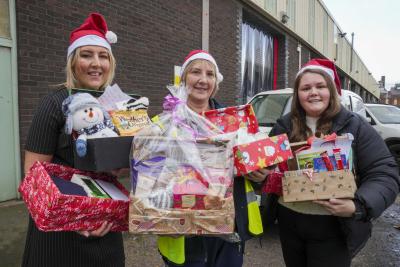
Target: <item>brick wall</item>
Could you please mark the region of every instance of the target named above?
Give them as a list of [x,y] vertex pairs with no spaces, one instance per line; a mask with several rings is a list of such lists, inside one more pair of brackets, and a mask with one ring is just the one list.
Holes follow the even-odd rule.
[[296,75],[299,69],[299,52],[297,51],[298,45],[298,41],[292,37],[288,35],[286,36],[287,44],[287,55],[288,53],[287,59],[288,79],[288,87],[289,87],[293,88]]
[[209,51],[213,54],[224,77],[224,81],[220,85],[220,90],[216,97],[219,100],[225,105],[235,105],[237,96],[241,85],[240,64],[240,60],[241,56],[240,49],[241,19],[241,5],[235,1],[229,0],[215,0],[210,2],[210,38]]
[[[23,148],[32,117],[40,98],[65,81],[64,71],[70,31],[80,25],[90,12],[100,12],[105,16],[110,29],[118,35],[118,43],[113,46],[113,52],[117,60],[116,81],[124,91],[150,97],[150,115],[161,113],[162,99],[167,93],[165,86],[173,81],[173,65],[181,65],[184,58],[191,49],[201,49],[202,1],[184,0],[161,0],[145,1],[141,0],[97,1],[82,0],[78,1],[66,0],[16,0],[17,18],[19,103],[21,148]],[[298,66],[297,40],[288,35],[263,16],[239,0],[210,0],[210,36],[209,49],[215,58],[224,77],[217,99],[227,105],[235,105],[241,85],[241,24],[245,21],[275,36],[278,41],[278,73],[277,88],[292,87]],[[302,46],[302,63],[306,62],[312,55],[307,46]]]
[[[105,17],[110,29],[118,35],[118,43],[113,46],[113,52],[117,60],[116,82],[127,92],[140,94],[149,97],[151,104],[150,114],[155,114],[161,111],[162,97],[167,94],[165,86],[173,81],[173,65],[180,65],[188,52],[193,49],[201,48],[201,1],[179,0],[159,1],[72,1],[50,0],[46,1],[16,0],[17,19],[19,103],[21,148],[23,149],[26,137],[34,112],[41,97],[54,90],[54,86],[65,81],[64,69],[66,62],[66,51],[68,46],[69,34],[73,29],[80,25],[90,12],[101,12]],[[227,74],[228,82],[233,83],[233,74]]]
[[[182,64],[184,58],[191,49],[201,49],[202,1],[178,0],[131,1],[127,0],[111,1],[72,1],[50,0],[44,1],[16,0],[17,18],[19,94],[20,129],[21,148],[23,148],[32,117],[40,98],[65,81],[64,71],[70,31],[80,25],[90,12],[99,12],[106,18],[109,28],[118,35],[118,43],[112,46],[117,62],[116,81],[124,91],[150,97],[150,115],[161,113],[162,99],[168,93],[164,86],[173,82],[173,66]],[[217,98],[227,105],[233,105],[240,85],[240,50],[239,43],[241,19],[241,11],[239,2],[228,0],[211,0],[210,5],[210,51],[215,57],[224,76],[224,80]]]
[[279,35],[277,36],[278,46],[278,70],[277,81],[277,85],[276,89],[281,89],[289,87],[288,82],[287,60],[288,56],[287,49],[287,41],[284,35]]

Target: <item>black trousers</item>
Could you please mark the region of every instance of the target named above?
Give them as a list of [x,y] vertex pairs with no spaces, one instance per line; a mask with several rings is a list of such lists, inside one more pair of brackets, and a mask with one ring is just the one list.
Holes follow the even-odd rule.
[[350,266],[351,262],[351,257],[347,248],[344,235],[342,231],[337,217],[326,215],[312,215],[302,214],[289,209],[281,205],[278,205],[278,218],[281,244],[286,267],[317,267],[321,266],[328,267],[343,267]]

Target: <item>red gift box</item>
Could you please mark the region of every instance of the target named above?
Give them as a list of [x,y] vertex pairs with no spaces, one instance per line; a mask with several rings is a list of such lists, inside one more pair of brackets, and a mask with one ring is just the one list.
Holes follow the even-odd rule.
[[41,231],[72,231],[85,230],[89,231],[98,229],[105,221],[114,223],[110,231],[128,231],[128,219],[129,201],[99,198],[83,196],[62,194],[51,177],[53,175],[66,180],[70,180],[74,174],[80,174],[88,176],[94,179],[99,179],[111,182],[126,195],[129,196],[129,192],[111,176],[104,173],[96,173],[78,170],[70,167],[44,162],[36,162],[27,174],[19,188],[19,190],[36,225]]
[[279,135],[263,139],[246,144],[239,145],[233,147],[234,159],[234,164],[237,171],[237,175],[242,175],[276,164],[287,160],[293,158],[293,157],[288,138],[286,134]]
[[249,133],[258,133],[258,123],[253,109],[251,105],[247,104],[248,105],[235,106],[213,110],[203,112],[203,115],[225,133],[237,131],[240,128],[247,127]]

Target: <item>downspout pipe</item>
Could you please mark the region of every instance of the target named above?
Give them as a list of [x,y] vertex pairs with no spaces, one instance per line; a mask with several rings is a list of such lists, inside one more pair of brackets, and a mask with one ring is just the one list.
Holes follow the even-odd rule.
[[203,0],[202,3],[202,50],[209,51],[209,0]]

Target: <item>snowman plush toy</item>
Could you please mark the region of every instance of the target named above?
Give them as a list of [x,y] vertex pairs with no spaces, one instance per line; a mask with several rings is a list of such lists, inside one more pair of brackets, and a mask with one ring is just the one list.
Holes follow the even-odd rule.
[[62,104],[62,110],[66,118],[65,131],[68,134],[72,134],[73,130],[77,134],[76,145],[76,151],[79,157],[85,157],[87,150],[87,139],[110,137],[114,137],[118,136],[115,128],[110,119],[108,112],[102,107],[97,99],[88,93],[79,93],[72,95],[65,99]]

